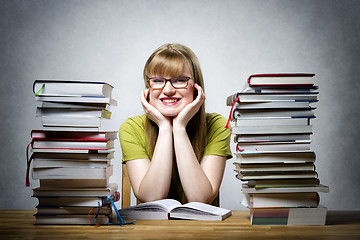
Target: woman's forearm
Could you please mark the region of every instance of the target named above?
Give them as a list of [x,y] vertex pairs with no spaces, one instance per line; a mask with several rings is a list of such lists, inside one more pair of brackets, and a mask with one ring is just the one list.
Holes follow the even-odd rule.
[[211,203],[217,194],[219,190],[211,184],[211,182],[203,170],[195,154],[192,146],[185,129],[182,128],[173,130],[174,140],[174,147],[176,158],[177,165],[182,186],[187,199],[189,202],[193,201],[200,202]]
[[160,199],[166,198],[168,194],[171,182],[172,167],[173,157],[173,148],[172,131],[170,126],[166,127],[159,128],[159,133],[154,151],[153,156],[150,162],[146,173],[139,185],[138,189],[136,191],[136,196],[139,200],[143,202],[152,201]]

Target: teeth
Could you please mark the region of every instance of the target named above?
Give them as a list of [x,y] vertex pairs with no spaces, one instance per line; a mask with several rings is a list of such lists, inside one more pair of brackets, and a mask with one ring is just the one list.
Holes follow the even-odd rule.
[[163,102],[168,103],[173,103],[179,101],[176,99],[163,99]]

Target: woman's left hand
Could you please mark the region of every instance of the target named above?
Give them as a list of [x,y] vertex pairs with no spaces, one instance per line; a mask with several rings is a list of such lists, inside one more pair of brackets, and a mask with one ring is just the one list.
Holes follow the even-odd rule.
[[205,95],[202,88],[197,84],[193,86],[198,90],[198,94],[195,100],[184,107],[184,108],[178,115],[173,118],[173,127],[179,127],[186,128],[186,127],[188,123],[192,118],[199,110],[205,100]]

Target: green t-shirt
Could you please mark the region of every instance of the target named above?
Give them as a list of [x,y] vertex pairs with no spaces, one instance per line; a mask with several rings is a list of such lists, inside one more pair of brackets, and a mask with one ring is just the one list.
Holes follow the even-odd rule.
[[[119,132],[119,137],[122,150],[122,155],[123,157],[122,162],[138,159],[150,159],[150,157],[145,130],[145,125],[146,115],[141,115],[127,119],[121,126]],[[207,114],[207,134],[205,142],[204,155],[213,155],[224,156],[228,159],[232,158],[232,154],[230,148],[230,142],[231,130],[224,128],[228,120],[221,115],[216,113]],[[177,169],[175,162],[173,168],[172,180],[169,193],[168,198],[176,199],[183,203],[187,202],[184,196]],[[217,196],[212,204],[219,206],[219,200]]]

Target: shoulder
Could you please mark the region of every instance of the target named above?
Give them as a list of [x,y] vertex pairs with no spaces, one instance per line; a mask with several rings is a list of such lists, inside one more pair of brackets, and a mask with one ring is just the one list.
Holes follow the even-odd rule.
[[145,128],[145,124],[146,116],[144,115],[138,115],[140,116],[131,117],[126,120],[122,123],[120,127],[120,132],[123,129],[133,128],[137,128],[144,129]]
[[122,123],[120,127],[119,132],[120,138],[129,135],[141,135],[145,134],[145,128],[146,116],[144,115],[140,115],[138,116],[137,116],[129,118]]
[[226,138],[231,135],[231,133],[230,129],[226,129],[225,127],[227,122],[227,119],[223,116],[221,114],[215,113],[207,113],[207,135],[210,139],[220,135],[224,136]]
[[207,121],[207,127],[210,128],[216,126],[224,126],[224,128],[227,122],[227,119],[223,116],[221,114],[215,113],[207,113],[207,117],[206,115]]

